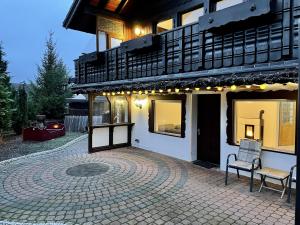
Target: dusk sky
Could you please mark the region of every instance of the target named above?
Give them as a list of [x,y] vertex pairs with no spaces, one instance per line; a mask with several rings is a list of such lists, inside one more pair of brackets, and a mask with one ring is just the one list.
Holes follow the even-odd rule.
[[66,64],[71,76],[74,76],[74,67],[73,60],[78,57],[81,53],[94,51],[95,45],[95,39],[93,35],[77,31],[67,30],[61,26],[63,21],[73,1],[74,0],[14,0],[1,0],[0,5],[0,42],[2,42],[4,49],[7,55],[6,58],[9,62],[9,72],[12,78],[12,82],[28,82],[35,79],[37,72],[37,65],[41,63],[41,58],[45,49],[45,43],[50,31],[54,32],[54,36],[57,46],[57,50],[60,56]]

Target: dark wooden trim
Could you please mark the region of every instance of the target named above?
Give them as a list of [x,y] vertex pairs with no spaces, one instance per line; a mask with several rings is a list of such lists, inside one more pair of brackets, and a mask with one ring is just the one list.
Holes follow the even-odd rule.
[[[149,116],[148,122],[149,130],[150,133],[155,133],[157,134],[170,136],[174,137],[185,138],[186,122],[186,95],[165,95],[163,96],[149,96],[149,112],[148,116]],[[182,104],[181,105],[181,136],[172,135],[160,133],[154,131],[154,124],[155,118],[154,119],[155,110],[155,101],[158,100],[181,100]]]
[[94,126],[92,126],[93,129],[100,128],[104,128],[115,127],[128,126],[132,126],[135,124],[133,123],[116,123],[112,124],[106,124]]
[[[226,129],[227,135],[227,142],[228,144],[236,146],[234,142],[234,114],[235,116],[234,100],[247,100],[268,99],[266,100],[275,99],[282,99],[293,100],[297,100],[297,96],[297,91],[279,90],[281,91],[255,92],[249,92],[245,91],[241,92],[228,92],[227,95],[227,125]],[[271,150],[265,149],[266,151],[270,151]],[[297,120],[298,118],[300,116],[297,116]],[[298,101],[297,101],[297,105],[298,105]],[[296,139],[296,143],[297,145],[297,141]],[[282,152],[277,152],[280,153]]]
[[89,93],[88,96],[88,107],[89,105],[88,110],[88,151],[91,152],[92,150],[92,141],[93,133],[93,129],[91,129],[93,121],[93,101],[94,95],[91,93]]

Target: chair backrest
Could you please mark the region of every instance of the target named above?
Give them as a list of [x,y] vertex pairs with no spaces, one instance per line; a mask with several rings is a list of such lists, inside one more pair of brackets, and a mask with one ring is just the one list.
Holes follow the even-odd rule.
[[238,154],[238,160],[240,161],[244,161],[250,163],[252,163],[255,158],[260,158],[261,152],[261,142],[254,140],[248,139],[244,139],[240,141],[240,146]]

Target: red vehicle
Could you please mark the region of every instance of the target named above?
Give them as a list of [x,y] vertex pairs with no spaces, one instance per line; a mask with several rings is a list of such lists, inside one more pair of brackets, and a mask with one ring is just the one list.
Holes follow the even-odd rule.
[[39,126],[31,127],[23,129],[23,141],[44,141],[54,139],[65,135],[65,127],[63,124],[57,123],[51,122],[53,123],[49,123],[45,126]]

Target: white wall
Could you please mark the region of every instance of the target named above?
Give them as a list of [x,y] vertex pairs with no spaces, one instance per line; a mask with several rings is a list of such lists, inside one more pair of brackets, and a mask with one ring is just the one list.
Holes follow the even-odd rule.
[[[195,125],[192,125],[192,119],[194,120],[195,116],[195,112],[192,117],[191,105],[196,103],[191,94],[187,95],[186,108],[186,125],[185,138],[176,137],[159,134],[153,133],[148,132],[148,105],[143,106],[142,109],[135,106],[134,102],[135,96],[132,97],[132,113],[131,111],[132,118],[132,122],[135,123],[132,133],[132,146],[156,152],[174,157],[188,161],[192,161],[192,156],[191,149],[195,148],[195,146],[192,146],[192,139],[196,138],[192,136],[191,128],[195,129]],[[138,139],[139,143],[134,140]],[[195,132],[192,133],[195,134]]]

